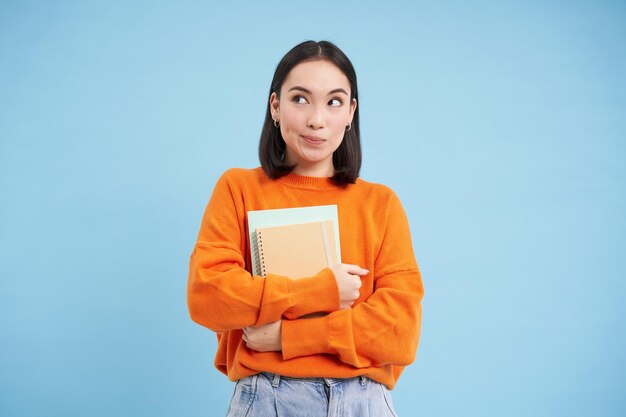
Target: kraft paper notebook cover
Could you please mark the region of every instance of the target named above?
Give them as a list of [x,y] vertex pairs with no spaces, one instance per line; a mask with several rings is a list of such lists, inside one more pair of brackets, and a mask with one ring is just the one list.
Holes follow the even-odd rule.
[[265,276],[269,273],[295,278],[308,277],[316,274],[324,268],[335,265],[337,261],[333,221],[324,221],[263,228],[257,228],[256,233],[260,275]]
[[326,205],[324,206],[313,206],[249,211],[247,214],[248,223],[249,241],[252,265],[252,271],[254,275],[261,275],[258,266],[258,259],[256,245],[256,230],[262,228],[314,222],[332,220],[334,229],[335,250],[337,263],[341,263],[341,251],[339,238],[338,215],[337,205]]

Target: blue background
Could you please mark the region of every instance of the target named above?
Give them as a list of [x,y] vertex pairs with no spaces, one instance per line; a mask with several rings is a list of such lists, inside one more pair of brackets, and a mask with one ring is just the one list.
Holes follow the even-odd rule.
[[389,185],[398,193],[410,218],[415,250],[426,288],[422,339],[415,364],[407,368],[393,393],[400,416],[626,416],[626,342],[624,297],[626,293],[626,135],[626,3],[619,1],[508,1],[388,3],[362,1],[330,2],[230,2],[228,6],[200,1],[161,2],[81,1],[4,1],[0,3],[0,415],[4,416],[223,416],[233,385],[212,367],[216,336],[188,319],[185,296],[188,262],[206,202],[219,175],[228,167],[257,167],[256,150],[273,70],[286,50],[306,39],[328,39],[339,45],[353,61],[359,77],[365,179]]

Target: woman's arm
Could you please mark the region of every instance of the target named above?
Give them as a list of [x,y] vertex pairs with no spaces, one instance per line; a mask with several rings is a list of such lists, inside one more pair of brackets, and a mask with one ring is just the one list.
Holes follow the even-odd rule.
[[339,309],[339,292],[335,278],[330,269],[325,269],[313,277],[294,280],[270,274],[264,278],[252,275],[245,268],[245,250],[248,238],[244,222],[246,211],[241,191],[226,172],[218,181],[204,214],[197,242],[190,258],[187,298],[190,316],[196,322],[217,332],[243,328],[247,326],[260,325],[286,318],[295,318],[315,312],[329,312]]
[[341,361],[356,367],[380,366],[385,364],[406,365],[414,360],[419,339],[421,322],[421,302],[423,295],[423,287],[420,273],[414,258],[408,222],[399,200],[394,196],[388,209],[384,236],[380,251],[375,261],[375,288],[373,294],[364,302],[358,304],[351,309],[335,311],[325,316],[308,319],[283,320],[281,333],[283,358],[287,359],[319,353],[336,355]]
[[[340,300],[340,309],[349,309],[359,296],[359,289],[361,286],[361,276],[367,275],[370,272],[356,265],[344,264],[338,264],[330,268],[334,275],[339,288]],[[281,320],[257,326],[250,326],[243,328],[243,339],[246,343],[248,348],[262,352],[275,351],[281,351],[282,347],[281,330],[282,320]]]

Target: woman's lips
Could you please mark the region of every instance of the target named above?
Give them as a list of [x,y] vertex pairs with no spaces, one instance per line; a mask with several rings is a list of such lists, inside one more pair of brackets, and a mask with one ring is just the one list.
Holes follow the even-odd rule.
[[305,141],[310,144],[314,145],[318,145],[324,142],[325,140],[321,138],[312,136],[302,136]]

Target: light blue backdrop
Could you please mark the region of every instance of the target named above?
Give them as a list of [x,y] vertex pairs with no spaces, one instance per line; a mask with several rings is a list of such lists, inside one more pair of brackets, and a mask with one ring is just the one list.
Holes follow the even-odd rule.
[[410,218],[415,249],[426,287],[422,340],[415,363],[406,370],[393,394],[400,416],[626,416],[626,345],[624,300],[626,293],[626,79],[626,5],[620,1],[508,1],[383,3],[379,2],[230,2],[228,6],[202,1],[154,2],[84,1],[5,1],[0,2],[0,416],[223,416],[232,385],[212,367],[216,336],[188,319],[185,296],[188,262],[203,211],[218,175],[230,166],[256,167],[256,151],[271,75],[282,54],[306,38],[334,40],[351,58],[359,75],[364,156],[363,178],[389,185],[399,194]]

